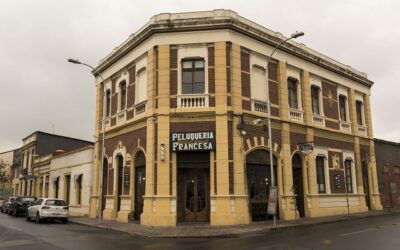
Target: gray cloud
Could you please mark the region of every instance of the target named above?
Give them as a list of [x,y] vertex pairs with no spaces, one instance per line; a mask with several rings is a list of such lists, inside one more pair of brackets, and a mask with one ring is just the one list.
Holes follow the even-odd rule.
[[67,63],[67,58],[74,57],[93,65],[149,20],[152,15],[164,12],[194,11],[221,8],[232,9],[241,15],[282,34],[288,35],[297,30],[304,30],[307,35],[298,40],[307,46],[368,74],[370,79],[375,82],[372,93],[372,106],[375,137],[396,141],[400,141],[399,118],[395,116],[398,103],[397,93],[400,89],[398,85],[400,61],[396,46],[400,43],[400,29],[395,27],[400,21],[397,11],[400,5],[397,1],[314,1],[310,0],[290,1],[224,1],[220,0],[208,1],[121,1],[91,0],[71,1],[61,0],[57,1],[49,0],[26,1],[2,0],[0,11],[0,82],[1,86],[0,99],[0,152],[21,146],[21,139],[36,130],[51,132],[54,123],[55,133],[89,140],[93,139],[94,127],[95,99],[94,80],[88,69]]

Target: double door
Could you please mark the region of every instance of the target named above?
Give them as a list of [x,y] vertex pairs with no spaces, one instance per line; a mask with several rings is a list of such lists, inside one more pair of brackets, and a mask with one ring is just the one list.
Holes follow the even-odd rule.
[[209,221],[209,214],[210,209],[209,202],[210,198],[209,193],[209,169],[203,168],[181,168],[178,172],[178,220],[186,222],[205,222]]

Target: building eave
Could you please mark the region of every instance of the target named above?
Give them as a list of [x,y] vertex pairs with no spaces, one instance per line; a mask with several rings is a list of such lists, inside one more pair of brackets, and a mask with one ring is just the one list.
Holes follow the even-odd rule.
[[[226,16],[210,16],[205,14],[205,17],[186,18],[182,19],[176,18],[174,19],[170,16],[176,14],[162,14],[154,16],[151,20],[136,33],[130,36],[127,40],[99,62],[99,65],[95,68],[98,72],[102,72],[145,41],[156,34],[165,33],[173,33],[208,30],[232,30],[270,46],[275,46],[286,38],[279,33],[271,31],[244,18],[239,16],[234,12],[225,10]],[[374,82],[367,78],[367,75],[317,52],[301,44],[294,41],[289,41],[279,48],[280,50],[331,71],[343,76],[368,87],[372,86]],[[98,75],[94,70],[93,74]],[[235,14],[238,17],[234,18]]]

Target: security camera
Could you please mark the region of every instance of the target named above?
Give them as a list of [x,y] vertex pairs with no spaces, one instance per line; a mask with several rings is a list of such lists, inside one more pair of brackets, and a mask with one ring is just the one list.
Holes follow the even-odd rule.
[[242,136],[244,136],[248,133],[244,130],[241,131]]

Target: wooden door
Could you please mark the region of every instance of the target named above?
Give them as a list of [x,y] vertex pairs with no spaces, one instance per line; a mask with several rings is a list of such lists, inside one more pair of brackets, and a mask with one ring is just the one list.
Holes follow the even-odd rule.
[[178,220],[186,222],[205,222],[209,221],[209,212],[210,208],[209,203],[210,198],[209,193],[209,169],[195,168],[183,168],[179,169],[178,184],[179,182],[178,199]]

